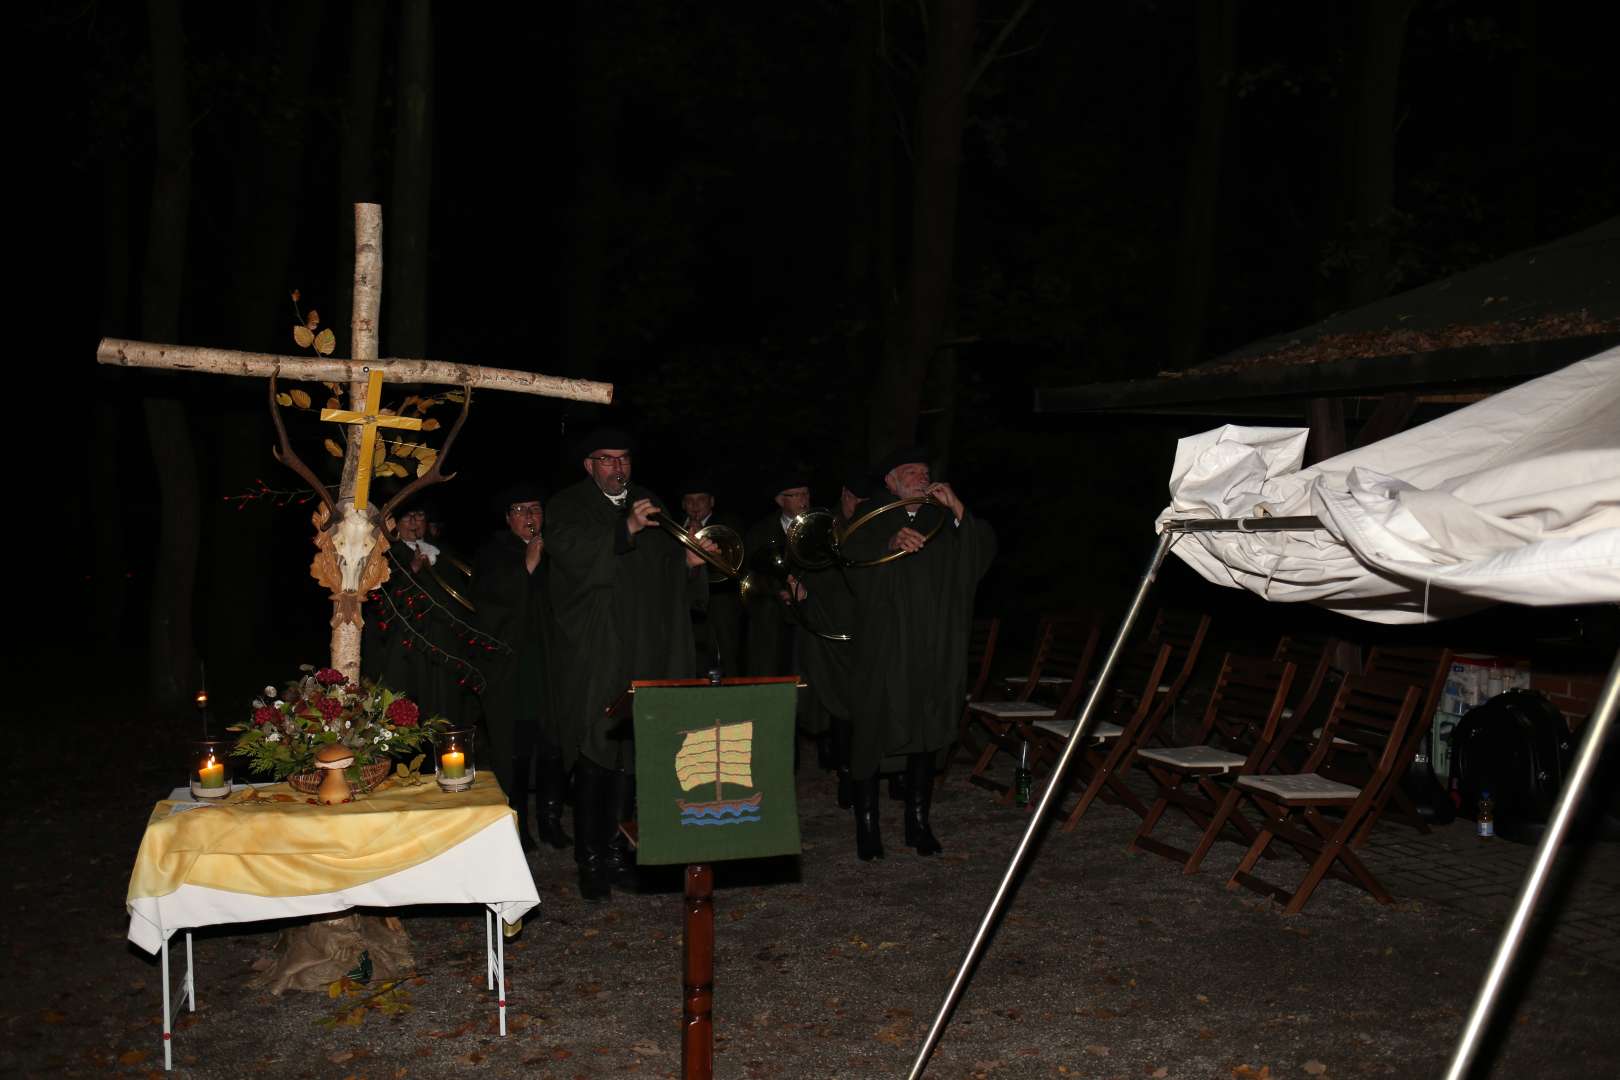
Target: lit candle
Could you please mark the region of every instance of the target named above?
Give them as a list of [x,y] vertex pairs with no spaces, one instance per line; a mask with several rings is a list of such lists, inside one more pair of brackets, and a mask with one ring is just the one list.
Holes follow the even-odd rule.
[[211,753],[207,760],[199,769],[200,787],[207,789],[215,789],[224,787],[224,771],[223,764],[215,761],[214,757]]
[[465,777],[465,757],[463,751],[452,749],[441,755],[441,773],[448,779],[461,779]]

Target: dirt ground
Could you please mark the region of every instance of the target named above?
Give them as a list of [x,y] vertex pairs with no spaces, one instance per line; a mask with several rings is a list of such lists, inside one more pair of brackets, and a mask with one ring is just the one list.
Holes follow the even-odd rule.
[[[1329,881],[1299,917],[1222,885],[1238,848],[1218,846],[1201,875],[1185,879],[1165,860],[1124,850],[1135,819],[1120,807],[1097,806],[1074,834],[1048,834],[926,1074],[931,1077],[1427,1077],[1441,1074],[1496,940],[1497,924],[1430,901],[1381,906],[1351,887]],[[681,908],[678,874],[664,872],[649,892],[588,906],[576,897],[570,854],[545,851],[532,860],[543,903],[507,951],[510,1036],[496,1037],[494,996],[484,989],[481,917],[473,908],[402,911],[417,948],[418,977],[373,1004],[318,995],[271,996],[250,986],[251,965],[276,939],[272,924],[208,928],[196,934],[198,1012],[181,1016],[174,1039],[176,1076],[421,1077],[473,1074],[551,1078],[679,1075]],[[867,865],[854,858],[851,819],[834,807],[832,778],[807,763],[798,776],[805,847],[801,859],[722,868],[717,893],[717,1077],[903,1077],[1018,839],[1024,815],[999,808],[958,769],[939,790],[934,817],[947,854],[925,860],[900,845],[899,803],[885,803],[888,859]],[[174,781],[162,767],[163,724],[109,721],[104,709],[51,718],[52,768],[33,773],[25,798],[14,798],[3,842],[7,881],[0,1073],[32,1076],[149,1073],[162,1067],[158,962],[127,943],[123,893],[147,812]],[[1549,944],[1536,934],[1492,1032],[1481,1077],[1588,1077],[1620,1074],[1613,1017],[1620,970]],[[95,753],[111,763],[96,777],[75,766]]]

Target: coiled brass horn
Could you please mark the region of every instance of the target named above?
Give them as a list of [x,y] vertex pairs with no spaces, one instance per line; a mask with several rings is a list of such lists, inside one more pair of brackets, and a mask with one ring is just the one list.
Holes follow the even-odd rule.
[[[742,538],[734,529],[722,524],[711,524],[692,532],[677,524],[661,508],[654,522],[682,545],[699,556],[713,570],[729,578],[739,577],[742,573],[745,551]],[[714,543],[719,550],[711,551],[701,545],[706,540]]]
[[[821,569],[836,565],[848,568],[859,568],[883,565],[911,553],[903,549],[887,553],[875,559],[857,560],[845,554],[845,547],[851,535],[877,518],[892,511],[912,506],[940,506],[938,501],[927,495],[895,500],[860,515],[844,526],[840,526],[831,511],[824,509],[811,509],[793,518],[787,533],[789,556],[792,562],[808,570]],[[943,516],[924,536],[924,542],[932,540],[946,520]]]
[[746,604],[765,594],[780,599],[785,593],[784,605],[791,620],[803,630],[823,639],[833,641],[851,641],[851,636],[845,633],[823,631],[810,624],[787,578],[796,567],[780,546],[773,542],[756,549],[749,557],[750,569],[739,581],[739,594]]

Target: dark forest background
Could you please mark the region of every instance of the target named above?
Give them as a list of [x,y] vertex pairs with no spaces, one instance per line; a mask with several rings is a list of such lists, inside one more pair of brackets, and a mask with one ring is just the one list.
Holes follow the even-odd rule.
[[[572,482],[566,435],[607,418],[640,432],[637,476],[672,497],[695,473],[710,477],[725,510],[760,517],[784,465],[812,470],[817,503],[834,502],[840,475],[902,440],[926,440],[968,503],[997,524],[1003,551],[980,605],[1012,615],[1115,597],[1135,582],[1176,439],[1214,419],[1034,416],[1032,388],[1153,375],[1613,217],[1620,199],[1613,44],[1578,4],[1457,0],[1133,0],[1103,6],[1046,0],[807,0],[803,2],[448,4],[426,0],[212,3],[70,4],[26,16],[14,151],[29,197],[11,206],[25,288],[13,293],[13,340],[46,341],[12,360],[50,465],[28,470],[25,504],[54,530],[14,581],[45,599],[37,636],[49,648],[151,657],[146,680],[160,702],[189,694],[199,658],[229,701],[325,652],[327,599],[308,577],[310,507],[237,509],[225,496],[299,483],[273,463],[261,382],[103,369],[92,362],[100,336],[289,353],[293,287],[347,343],[354,201],[380,201],[385,215],[382,353],[606,379],[618,387],[611,411],[493,393],[478,395],[444,489],[452,547],[468,552],[498,523],[489,496],[515,477]],[[313,463],[323,434],[312,418],[293,430]]]

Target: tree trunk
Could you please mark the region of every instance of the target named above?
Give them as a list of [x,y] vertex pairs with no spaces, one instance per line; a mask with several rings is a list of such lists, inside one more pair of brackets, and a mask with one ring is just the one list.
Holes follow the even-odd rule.
[[1182,210],[1181,232],[1169,314],[1168,367],[1178,369],[1194,364],[1201,358],[1208,318],[1223,143],[1231,96],[1231,76],[1237,0],[1209,0],[1198,5],[1198,79],[1199,93],[1197,134],[1187,168]]
[[848,229],[844,285],[847,307],[846,358],[847,410],[843,464],[867,462],[867,388],[875,362],[881,358],[882,329],[885,312],[880,282],[888,275],[881,262],[892,250],[892,239],[882,232],[892,223],[883,212],[883,181],[890,171],[883,166],[891,147],[888,125],[882,122],[880,4],[862,3],[851,6],[849,148],[847,158]]
[[431,177],[433,46],[432,9],[430,0],[405,0],[399,38],[399,92],[396,108],[396,140],[392,189],[393,203],[388,209],[389,253],[389,287],[385,314],[389,346],[395,355],[422,356],[427,354],[426,329]]
[[[155,704],[164,709],[178,708],[197,680],[192,629],[192,606],[199,535],[199,500],[195,458],[183,405],[176,398],[151,396],[144,400],[144,411],[159,483],[161,518],[151,577],[149,684]],[[157,151],[143,287],[142,324],[146,335],[169,342],[178,338],[190,187],[190,120],[185,95],[184,41],[178,0],[149,0],[148,9]]]
[[615,173],[618,91],[610,72],[608,36],[601,24],[610,16],[596,0],[577,0],[573,7],[570,78],[574,101],[571,110],[574,175],[565,228],[565,264],[560,269],[559,291],[564,301],[560,316],[564,370],[588,378],[597,374],[603,348],[602,317],[606,270],[604,252],[606,225],[612,214]]
[[346,61],[349,72],[340,132],[338,222],[332,297],[327,301],[333,316],[326,321],[338,334],[337,355],[353,357],[352,297],[345,287],[352,279],[355,250],[354,206],[358,203],[380,203],[380,197],[374,164],[375,127],[380,80],[384,6],[382,0],[354,0]]
[[[127,380],[116,372],[98,372],[92,410],[87,478],[87,530],[92,539],[93,610],[90,631],[103,647],[117,643],[127,602],[128,569],[122,513],[96,513],[96,507],[118,506],[121,496],[119,480],[123,423],[118,400]],[[103,250],[102,327],[106,333],[124,333],[129,329],[131,260],[130,215],[130,179],[126,153],[108,151],[97,165],[102,183],[101,233]],[[127,111],[120,108],[120,129],[128,130]]]
[[1521,0],[1518,5],[1517,50],[1510,86],[1512,145],[1519,150],[1520,159],[1510,181],[1509,202],[1506,217],[1506,238],[1512,250],[1521,250],[1534,244],[1537,239],[1537,209],[1539,156],[1536,138],[1539,78],[1539,55],[1537,43],[1536,3],[1532,0]]
[[1347,259],[1340,305],[1354,306],[1376,300],[1388,291],[1390,267],[1390,216],[1394,177],[1395,110],[1399,71],[1408,18],[1414,0],[1368,0],[1351,6],[1350,47],[1344,92],[1339,161],[1344,190],[1341,246]]
[[910,254],[900,308],[890,333],[869,420],[871,455],[879,455],[916,439],[923,382],[950,315],[960,160],[967,85],[971,71],[976,0],[936,0],[930,16],[926,63],[917,109]]

